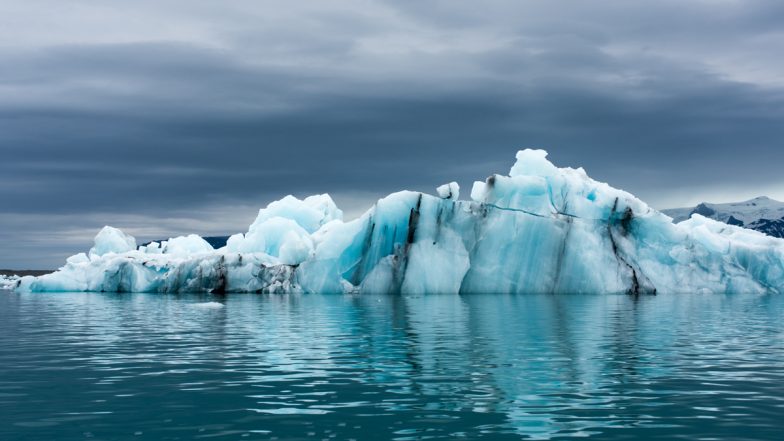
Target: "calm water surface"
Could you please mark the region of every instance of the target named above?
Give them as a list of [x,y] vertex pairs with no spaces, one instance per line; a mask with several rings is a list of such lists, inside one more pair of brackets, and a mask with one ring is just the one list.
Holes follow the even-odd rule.
[[20,294],[0,290],[0,440],[336,439],[541,439],[587,437],[599,439],[784,439],[784,296],[662,295],[656,297],[508,295],[356,296],[316,295],[175,295],[70,293]]

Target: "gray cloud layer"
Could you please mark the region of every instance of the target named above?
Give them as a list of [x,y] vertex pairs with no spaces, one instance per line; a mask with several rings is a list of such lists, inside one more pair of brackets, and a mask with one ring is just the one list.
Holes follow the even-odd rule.
[[362,1],[311,2],[282,6],[276,2],[36,2],[0,5],[0,257],[0,267],[53,267],[69,254],[89,247],[90,237],[102,224],[113,223],[145,239],[193,231],[205,234],[241,230],[252,220],[256,208],[284,195],[329,192],[352,213],[383,194],[404,188],[430,191],[435,185],[454,179],[466,185],[493,172],[507,172],[519,147],[544,147],[558,165],[583,166],[594,177],[630,191],[661,208],[706,200],[721,201],[761,195],[784,198],[781,139],[784,134],[784,66],[778,50],[784,43],[784,3],[777,1],[694,0],[649,2],[495,1],[484,2]]

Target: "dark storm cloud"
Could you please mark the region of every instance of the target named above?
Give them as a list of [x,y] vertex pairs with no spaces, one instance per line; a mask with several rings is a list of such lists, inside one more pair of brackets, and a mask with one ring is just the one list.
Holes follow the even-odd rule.
[[[694,1],[635,5],[625,2],[589,6],[548,2],[489,2],[479,12],[473,3],[443,2],[337,3],[329,7],[227,6],[221,9],[202,3],[176,15],[177,2],[141,3],[132,11],[99,10],[89,4],[56,19],[50,33],[26,34],[21,27],[0,34],[1,39],[16,38],[0,46],[4,69],[0,70],[0,227],[3,252],[0,266],[52,266],[67,254],[87,248],[94,229],[111,222],[145,239],[193,231],[205,234],[238,231],[252,219],[255,208],[284,195],[329,192],[352,213],[385,193],[405,188],[429,191],[446,180],[459,180],[467,194],[471,181],[508,170],[519,147],[543,147],[557,165],[584,166],[590,175],[630,191],[662,208],[725,195],[729,198],[768,193],[782,198],[781,179],[784,91],[780,62],[768,45],[781,41],[784,8],[777,2]],[[13,10],[3,16],[44,17],[42,11]]]

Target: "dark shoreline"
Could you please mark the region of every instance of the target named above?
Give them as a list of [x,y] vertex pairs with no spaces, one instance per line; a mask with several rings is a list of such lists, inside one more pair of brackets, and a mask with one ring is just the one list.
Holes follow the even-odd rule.
[[20,270],[0,269],[0,275],[9,276],[17,275],[18,276],[38,276],[54,272],[54,270]]

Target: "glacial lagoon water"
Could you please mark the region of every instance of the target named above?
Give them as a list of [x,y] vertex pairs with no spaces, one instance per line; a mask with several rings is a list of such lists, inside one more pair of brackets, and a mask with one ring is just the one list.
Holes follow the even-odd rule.
[[314,440],[519,439],[780,439],[784,431],[784,295],[661,295],[657,296],[591,295],[439,295],[417,296],[333,295],[182,295],[75,293],[28,294],[0,291],[0,440],[93,440],[288,439]]

